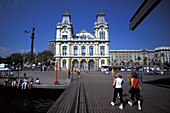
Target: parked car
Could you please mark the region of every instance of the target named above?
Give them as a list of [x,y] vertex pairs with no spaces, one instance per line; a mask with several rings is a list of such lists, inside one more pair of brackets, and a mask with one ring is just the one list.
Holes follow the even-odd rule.
[[129,66],[127,69],[128,72],[132,70],[131,69]]
[[125,67],[123,67],[122,66],[121,71],[125,71]]
[[101,69],[102,73],[103,71],[106,72],[104,71],[109,70],[109,66],[107,65],[102,65]]
[[160,68],[164,70],[162,71],[169,71],[169,67],[164,66]]
[[1,65],[0,63],[0,71],[9,71],[8,64],[6,64],[2,63]]
[[138,71],[143,71],[145,69],[142,67],[138,69],[140,70]]

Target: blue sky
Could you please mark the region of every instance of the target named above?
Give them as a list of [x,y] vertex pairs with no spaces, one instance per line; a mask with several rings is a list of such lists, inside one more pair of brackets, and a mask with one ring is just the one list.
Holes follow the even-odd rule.
[[[109,29],[110,49],[153,49],[160,46],[170,46],[170,6],[170,0],[163,0],[144,20],[134,31],[129,31],[129,21],[138,8],[142,4],[143,0],[0,0],[0,56],[3,57],[9,56],[12,52],[18,52],[23,53],[26,34],[23,32],[26,30],[32,31],[32,27],[36,27],[35,28],[34,53],[41,52],[48,49],[48,40],[55,40],[56,30],[56,24],[62,21],[62,15],[63,11],[70,11],[71,16],[71,20],[73,23],[74,33],[78,33],[83,29],[93,34],[94,22],[98,21],[96,19],[97,11],[104,11],[106,20],[109,24]],[[31,44],[31,33],[27,35],[26,46],[26,50],[30,52]]]

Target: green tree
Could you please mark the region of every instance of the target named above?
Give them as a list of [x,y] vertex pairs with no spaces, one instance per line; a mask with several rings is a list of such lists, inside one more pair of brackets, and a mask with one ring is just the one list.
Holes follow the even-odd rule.
[[54,53],[50,51],[44,50],[43,52],[39,52],[37,56],[36,57],[36,63],[40,62],[43,66],[45,64],[46,65],[50,65],[50,63],[54,58]]
[[13,62],[16,64],[20,64],[18,63],[22,64],[23,60],[23,57],[21,53],[13,53],[8,57],[6,59],[6,63],[9,64],[13,64]]
[[[36,54],[35,53],[33,53],[33,56],[32,55],[31,52],[29,52],[25,54],[25,62],[27,62],[28,64],[31,64],[31,60],[33,60],[33,63],[37,63],[35,62]],[[33,57],[33,58],[32,57]]]
[[137,59],[138,61],[139,66],[140,64],[141,57],[139,55]]
[[144,57],[144,65],[147,65],[147,57]]
[[125,65],[125,63],[122,59],[121,64],[124,65]]
[[117,62],[117,61],[115,58],[114,63],[115,66]]

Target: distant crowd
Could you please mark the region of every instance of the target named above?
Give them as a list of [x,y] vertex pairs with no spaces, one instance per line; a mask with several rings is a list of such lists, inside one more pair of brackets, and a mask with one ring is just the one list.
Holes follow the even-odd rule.
[[28,78],[26,75],[26,73],[24,73],[24,77],[20,77],[19,79],[13,78],[8,77],[4,82],[4,87],[10,87],[14,88],[17,87],[15,88],[27,89],[31,89],[32,88],[32,84],[40,84],[40,82],[39,78],[36,78],[35,83],[34,80],[32,77],[29,79]]

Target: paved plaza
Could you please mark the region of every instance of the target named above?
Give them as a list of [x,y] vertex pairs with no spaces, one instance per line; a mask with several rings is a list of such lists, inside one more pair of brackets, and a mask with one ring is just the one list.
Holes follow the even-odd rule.
[[[97,111],[102,113],[107,112],[127,112],[131,113],[134,112],[138,112],[137,107],[137,105],[132,106],[132,107],[127,104],[128,99],[129,101],[130,95],[128,92],[129,88],[129,85],[127,81],[127,76],[128,74],[129,76],[130,72],[122,72],[121,74],[123,77],[125,82],[123,86],[123,92],[124,106],[124,110],[120,110],[118,107],[119,101],[117,98],[116,105],[117,106],[112,107],[110,103],[112,100],[114,91],[112,85],[114,77],[114,75],[107,76],[102,74],[103,73],[90,72],[92,73],[84,73],[81,78],[80,83],[83,83],[85,92],[86,94],[86,99],[87,103],[88,111],[97,113]],[[153,85],[141,83],[142,91],[141,89],[141,94],[143,98],[142,112],[147,113],[169,113],[170,111],[170,100],[169,96],[170,92],[170,88],[160,87]],[[170,78],[169,74],[164,76],[160,75],[143,75],[143,81],[156,80],[156,79],[165,78]]]
[[[137,105],[132,106],[132,107],[127,104],[128,100],[130,99],[129,88],[129,84],[127,81],[127,75],[130,75],[131,72],[120,72],[124,79],[123,91],[124,109],[122,110],[119,109],[119,101],[117,98],[116,105],[115,107],[111,106],[110,102],[112,101],[113,97],[114,90],[112,86],[114,77],[115,76],[110,74],[109,76],[106,75],[101,72],[91,71],[92,72],[81,73],[81,78],[78,79],[80,88],[79,89],[78,105],[77,110],[82,113],[111,113],[116,112],[114,113],[124,112],[128,113],[139,112],[137,109]],[[164,78],[170,78],[170,75],[163,75],[165,76],[159,75],[142,75],[143,79],[143,84],[141,81],[140,84],[142,88],[141,93],[141,94],[143,98],[142,111],[140,112],[149,113],[169,113],[170,111],[170,106],[169,102],[170,100],[169,96],[170,92],[170,88],[162,86],[161,87],[154,84],[146,84],[145,82],[156,80]],[[65,102],[63,102],[62,103],[69,105],[70,107],[75,106],[70,103],[75,99],[68,96],[73,93],[73,89],[66,92],[65,96],[63,95],[62,94],[63,99],[56,101],[50,110],[49,113],[53,113],[57,111],[69,111],[70,108],[59,105],[57,105],[61,103],[61,100]],[[56,106],[60,106],[59,108]]]

